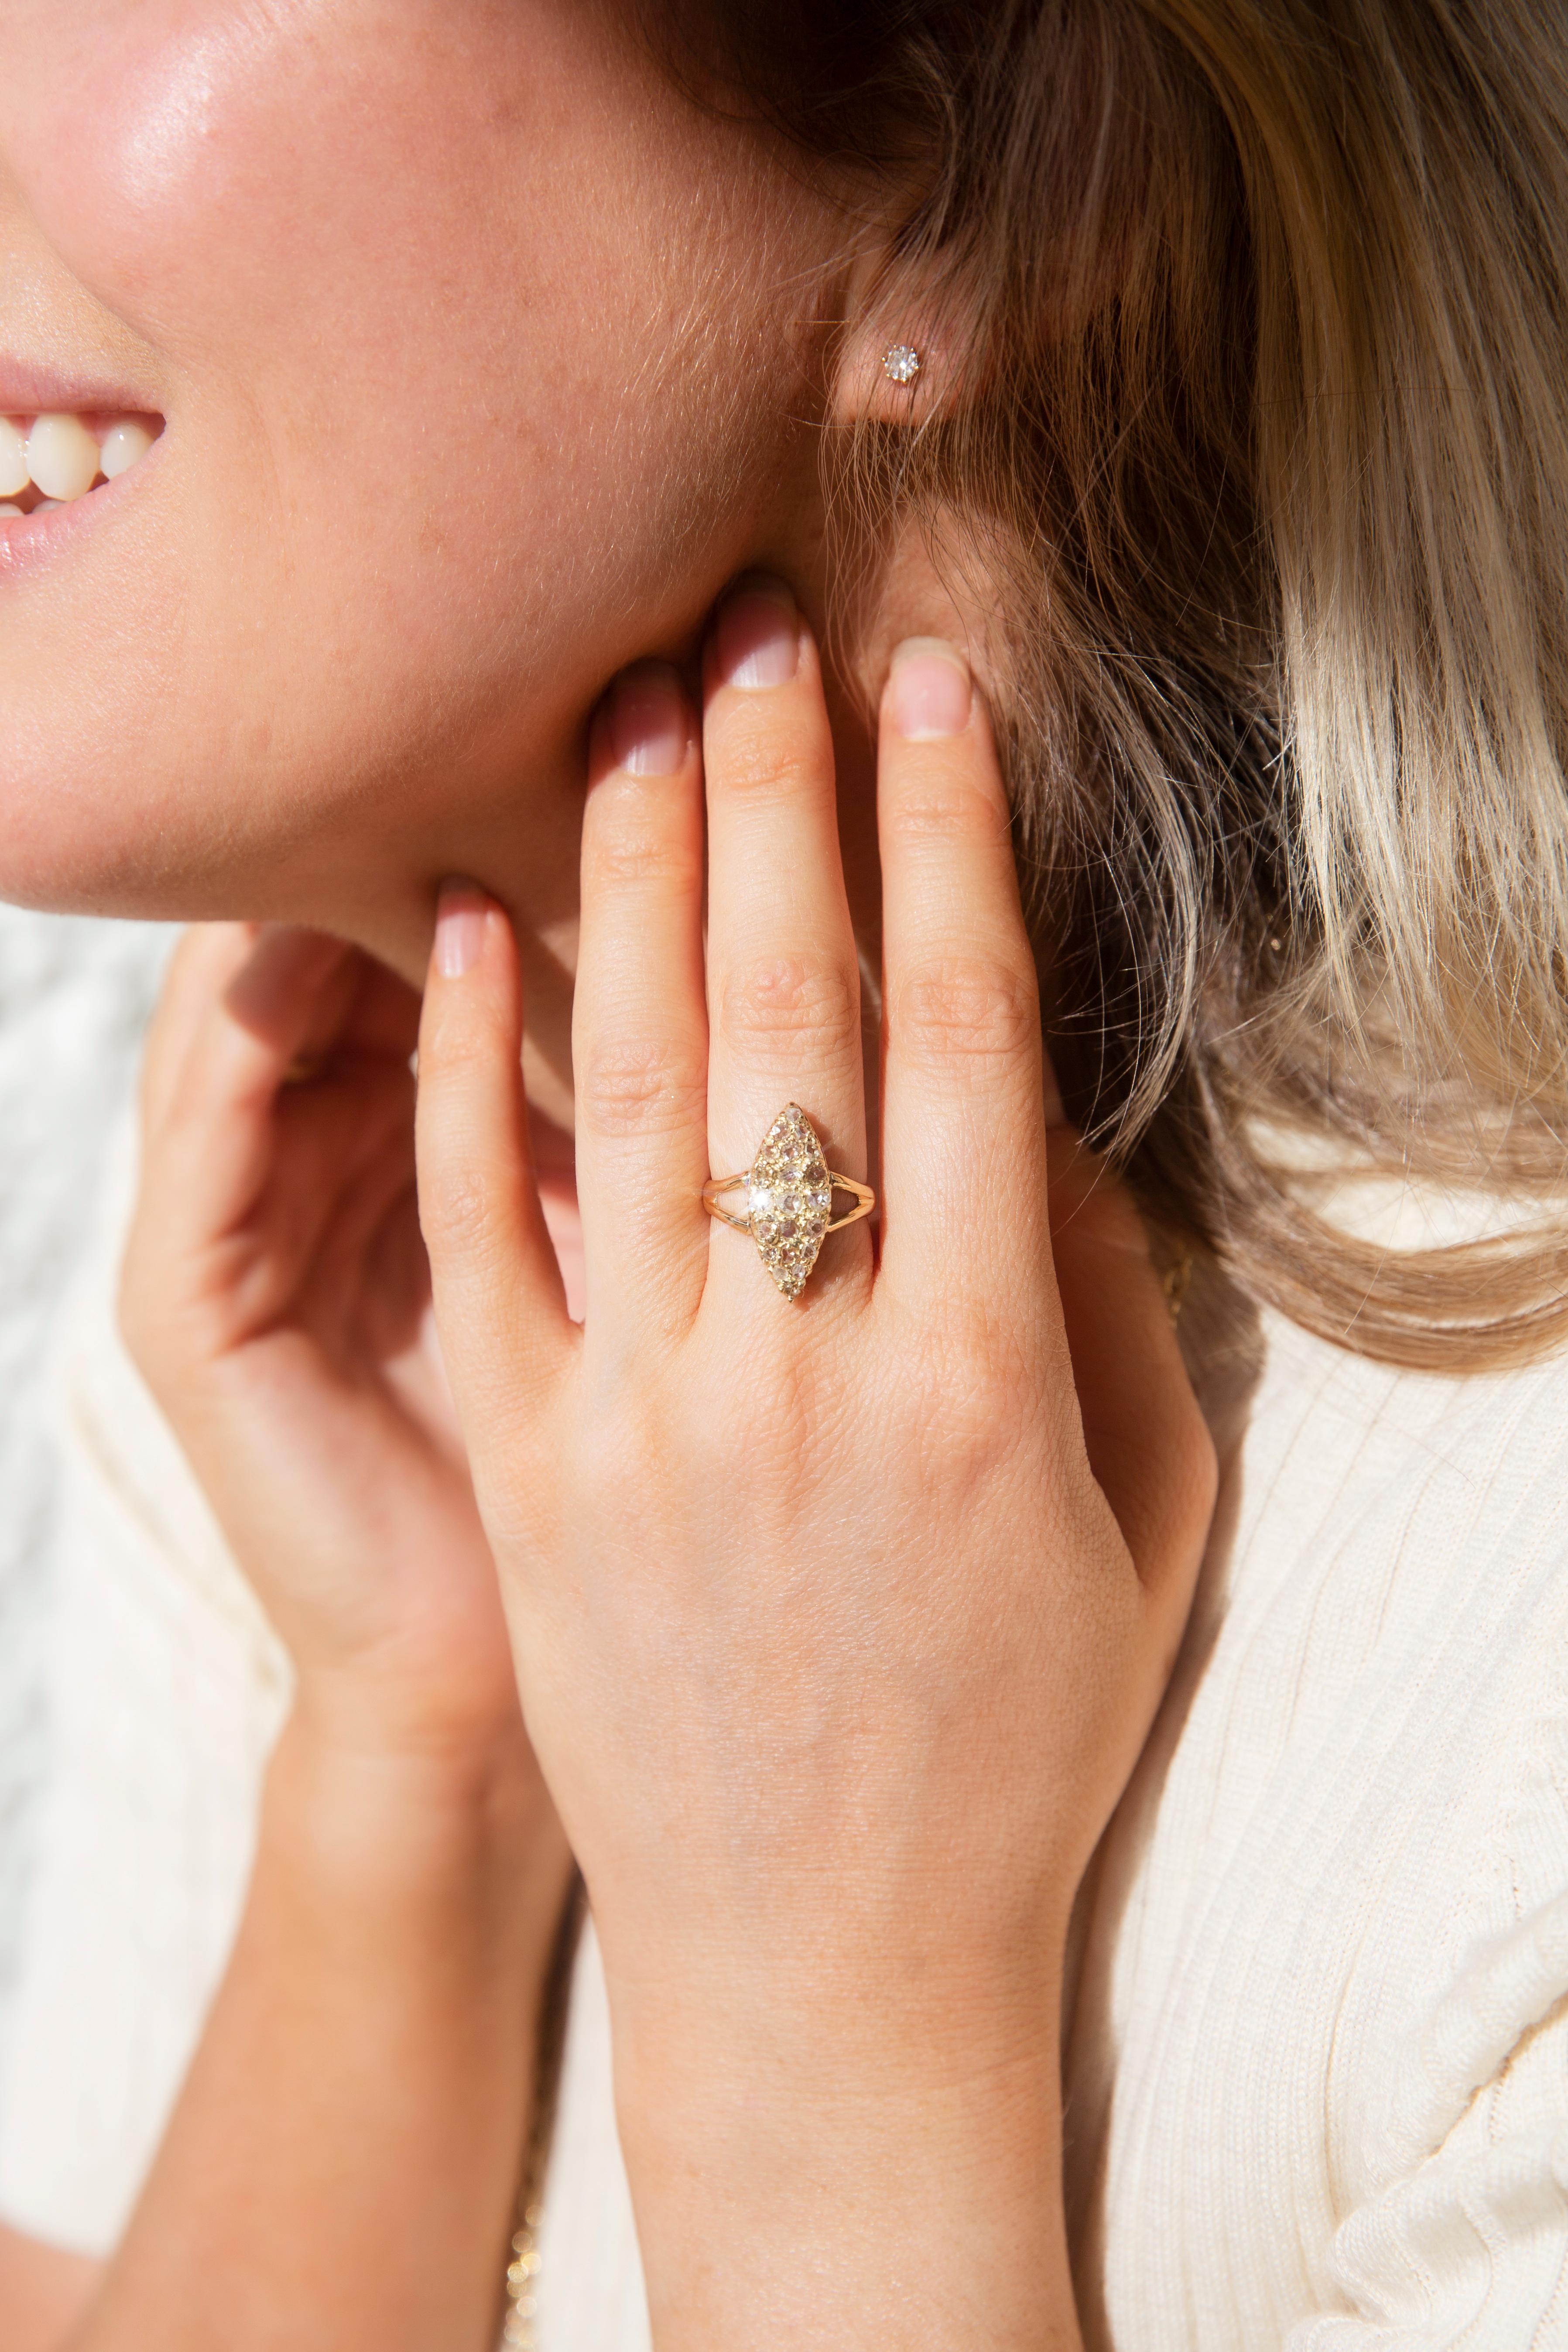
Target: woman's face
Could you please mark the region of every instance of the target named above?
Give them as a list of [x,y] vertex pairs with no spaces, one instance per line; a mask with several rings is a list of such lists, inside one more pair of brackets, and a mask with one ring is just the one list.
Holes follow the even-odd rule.
[[162,419],[162,436],[138,465],[70,506],[0,524],[0,894],[44,905],[163,914],[278,913],[345,929],[408,967],[417,961],[433,877],[456,868],[492,880],[542,931],[570,917],[584,719],[612,673],[642,653],[684,650],[728,576],[756,561],[810,576],[819,523],[812,425],[839,290],[841,222],[756,135],[700,111],[660,77],[623,8],[595,0],[7,0],[0,108],[0,413],[26,431],[38,413]]

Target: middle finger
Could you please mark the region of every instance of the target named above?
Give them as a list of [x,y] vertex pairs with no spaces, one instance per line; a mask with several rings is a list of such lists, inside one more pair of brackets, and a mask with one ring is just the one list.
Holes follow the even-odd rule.
[[[776,1117],[795,1102],[816,1127],[830,1168],[863,1179],[866,1137],[858,961],[839,852],[833,748],[816,646],[784,583],[752,578],[721,607],[708,656],[704,743],[709,822],[708,990],[710,1014],[709,1134],[715,1176],[747,1170]],[[710,1278],[721,1300],[743,1297],[776,1309],[779,1299],[755,1250],[715,1224]],[[827,1244],[835,1286],[868,1282],[871,1258],[868,1228],[858,1227]],[[728,1196],[725,1204],[744,1214],[744,1193]],[[838,1193],[833,1213],[845,1214],[853,1203]]]

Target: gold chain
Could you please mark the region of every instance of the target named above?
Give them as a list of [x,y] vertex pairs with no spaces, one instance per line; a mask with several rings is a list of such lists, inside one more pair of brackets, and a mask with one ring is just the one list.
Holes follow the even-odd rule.
[[501,2340],[504,2352],[537,2352],[537,2284],[541,2263],[538,2235],[542,2215],[542,2195],[559,2095],[574,1964],[584,1906],[582,1875],[574,1871],[563,1908],[542,1995],[534,2094],[520,2189],[517,2227],[510,2242],[511,2259],[506,2273],[506,2315]]
[[542,2207],[535,2200],[521,2208],[519,2228],[511,2239],[512,2260],[506,2273],[508,2308],[501,2341],[506,2352],[539,2352],[536,2327],[537,2302],[535,2282],[541,2261],[537,2242],[537,2231]]

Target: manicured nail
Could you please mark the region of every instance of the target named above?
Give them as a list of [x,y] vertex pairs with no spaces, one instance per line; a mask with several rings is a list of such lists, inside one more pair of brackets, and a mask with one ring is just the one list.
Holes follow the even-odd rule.
[[942,740],[961,734],[969,723],[973,701],[970,670],[962,655],[944,639],[919,636],[904,642],[894,654],[888,701],[892,727],[906,740],[916,741]]
[[612,686],[609,706],[611,740],[616,766],[631,776],[657,778],[672,776],[683,766],[690,738],[686,703],[676,671],[662,664],[646,663],[622,675]]
[[746,690],[770,689],[791,680],[797,672],[800,646],[800,620],[793,596],[783,582],[754,574],[740,585],[720,609],[717,623],[717,657],[721,675],[729,685]]
[[444,886],[439,901],[435,938],[435,961],[437,972],[446,979],[463,977],[478,962],[483,951],[488,904],[483,895],[471,884],[458,882]]

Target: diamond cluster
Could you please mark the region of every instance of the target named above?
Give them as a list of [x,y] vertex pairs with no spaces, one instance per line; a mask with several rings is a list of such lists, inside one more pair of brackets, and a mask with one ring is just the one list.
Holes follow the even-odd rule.
[[776,1118],[753,1161],[749,1179],[750,1228],[763,1263],[785,1298],[795,1298],[813,1270],[830,1221],[831,1181],[820,1143],[805,1112],[792,1103]]

